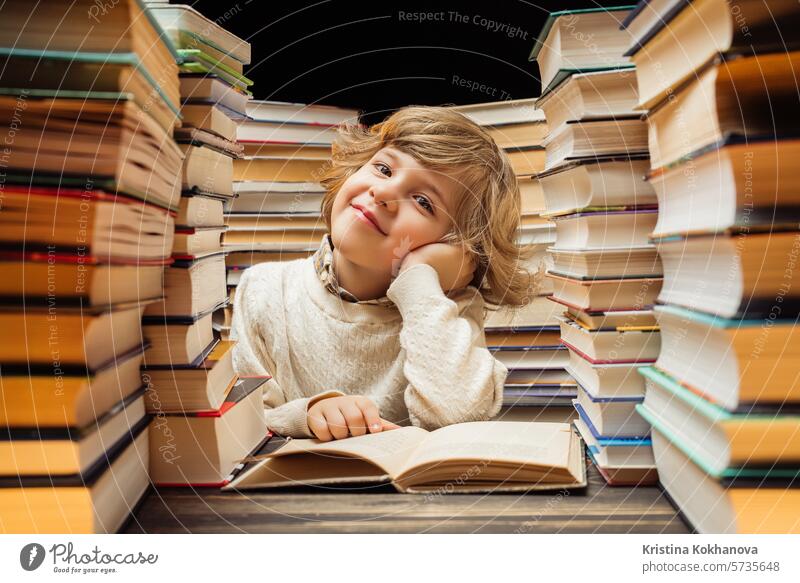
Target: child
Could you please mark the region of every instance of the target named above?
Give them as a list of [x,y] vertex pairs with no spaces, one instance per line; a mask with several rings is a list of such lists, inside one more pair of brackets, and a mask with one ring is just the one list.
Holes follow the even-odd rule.
[[486,132],[462,115],[444,108],[406,107],[367,131],[357,127],[343,127],[333,153],[332,165],[322,182],[327,189],[321,209],[329,231],[313,258],[288,262],[270,262],[251,267],[243,274],[235,296],[233,330],[238,343],[234,351],[235,368],[242,375],[273,375],[264,394],[267,424],[276,433],[296,437],[316,437],[324,441],[386,430],[409,423],[430,429],[461,422],[489,419],[499,412],[507,369],[486,350],[483,330],[485,301],[497,305],[524,305],[533,292],[533,276],[518,267],[523,252],[514,242],[520,214],[520,195],[510,162]]

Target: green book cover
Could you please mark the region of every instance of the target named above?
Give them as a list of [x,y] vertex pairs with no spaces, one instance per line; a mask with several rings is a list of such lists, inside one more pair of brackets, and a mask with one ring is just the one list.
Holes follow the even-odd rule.
[[218,52],[245,65],[248,64],[243,62],[233,54],[231,53],[211,40],[201,36],[191,31],[182,29],[178,29],[178,49],[183,50],[196,48],[199,46],[205,45]]
[[251,86],[254,82],[230,67],[197,49],[179,49],[178,52],[181,57],[180,63],[183,68],[185,65],[198,64],[204,68],[204,71],[199,71],[193,70],[190,72],[213,72],[219,74],[220,71],[233,78],[240,84]]
[[550,13],[545,23],[543,28],[537,38],[530,54],[528,60],[532,61],[536,59],[550,31],[557,20],[561,17],[569,15],[589,13],[604,12],[626,11],[634,9],[636,5],[626,5],[628,6],[610,7],[602,7],[559,11]]

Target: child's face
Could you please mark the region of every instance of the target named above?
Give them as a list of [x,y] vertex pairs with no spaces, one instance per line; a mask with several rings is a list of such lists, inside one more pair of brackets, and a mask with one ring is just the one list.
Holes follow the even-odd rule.
[[411,156],[395,148],[385,147],[379,151],[363,166],[347,179],[337,194],[332,207],[331,234],[334,245],[347,260],[360,266],[385,272],[396,271],[406,253],[427,244],[437,242],[451,230],[453,224],[452,213],[460,188],[455,178],[424,167]]

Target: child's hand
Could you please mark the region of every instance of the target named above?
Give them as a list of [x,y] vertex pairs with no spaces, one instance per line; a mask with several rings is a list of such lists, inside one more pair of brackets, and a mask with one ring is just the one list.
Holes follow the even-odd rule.
[[400,273],[417,264],[427,264],[433,267],[438,273],[440,284],[444,292],[466,287],[472,280],[476,267],[476,262],[473,256],[458,245],[443,243],[429,243],[409,252],[404,258],[401,265]]
[[369,398],[361,396],[342,396],[324,399],[317,402],[307,411],[307,422],[310,430],[320,441],[329,441],[335,439],[343,439],[349,436],[360,436],[368,433],[374,433],[399,428],[396,424],[380,418],[378,408]]

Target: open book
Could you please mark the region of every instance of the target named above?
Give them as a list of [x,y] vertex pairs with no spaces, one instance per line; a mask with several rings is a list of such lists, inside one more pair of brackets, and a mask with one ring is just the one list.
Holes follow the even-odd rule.
[[295,486],[393,483],[399,491],[413,493],[444,491],[471,492],[493,492],[575,488],[586,486],[585,466],[580,438],[564,423],[490,422],[458,423],[430,432],[418,427],[409,427],[329,442],[312,439],[292,439],[276,451],[254,458],[261,460],[222,490],[241,490]]

